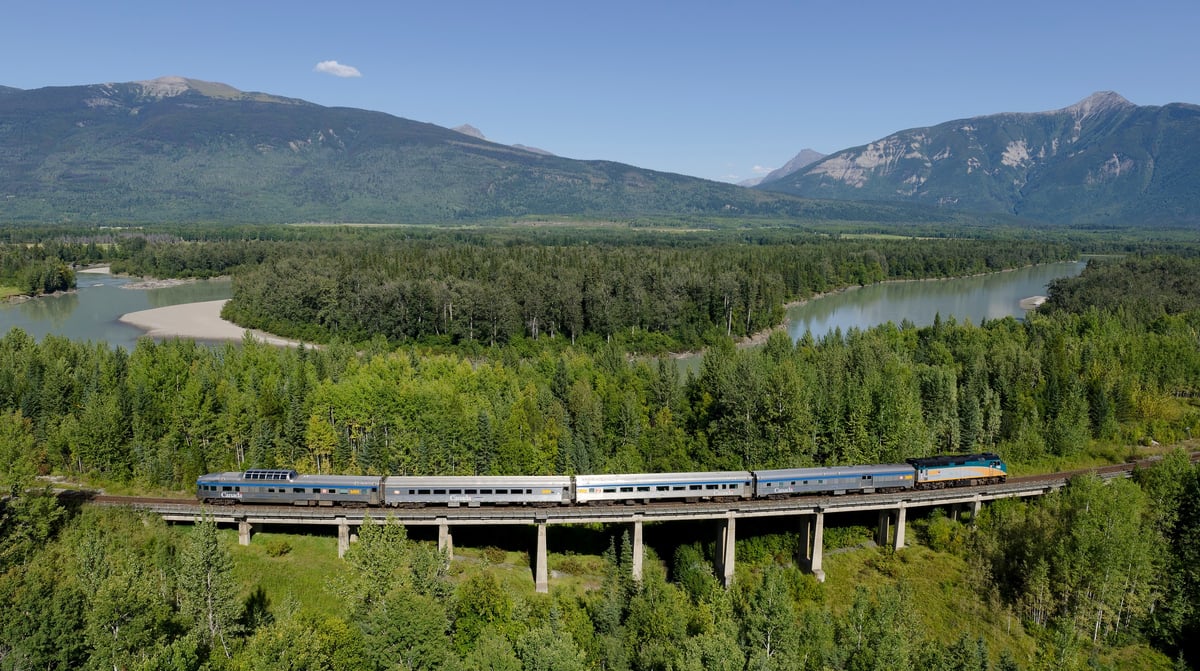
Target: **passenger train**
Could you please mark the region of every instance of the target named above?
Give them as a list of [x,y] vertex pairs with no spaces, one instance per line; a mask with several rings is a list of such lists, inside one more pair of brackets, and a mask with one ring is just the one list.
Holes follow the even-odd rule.
[[367,476],[303,475],[287,469],[259,469],[203,475],[197,481],[197,499],[210,504],[277,504],[305,506],[393,507],[511,505],[555,506],[560,505],[634,504],[665,500],[692,502],[779,498],[802,495],[889,492],[1000,483],[1007,479],[1007,465],[994,453],[910,458],[907,463],[874,465],[744,471],[560,476]]

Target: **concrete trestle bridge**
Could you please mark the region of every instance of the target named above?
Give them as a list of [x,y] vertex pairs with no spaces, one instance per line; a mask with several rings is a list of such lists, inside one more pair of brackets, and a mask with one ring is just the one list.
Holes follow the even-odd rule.
[[173,500],[96,496],[92,502],[104,505],[124,505],[158,514],[167,522],[193,523],[206,516],[221,524],[238,526],[240,544],[249,545],[252,529],[273,525],[337,526],[339,558],[345,553],[354,537],[350,528],[363,525],[368,517],[374,523],[394,522],[407,526],[437,526],[439,548],[453,553],[453,526],[534,525],[537,532],[536,551],[532,560],[536,591],[548,592],[547,533],[548,525],[604,524],[632,525],[632,570],[634,578],[641,578],[643,559],[643,526],[647,523],[713,520],[717,526],[716,573],[726,586],[732,585],[735,563],[736,524],[739,519],[768,518],[795,518],[793,529],[801,533],[800,564],[823,582],[823,533],[826,515],[878,512],[877,543],[899,549],[905,545],[906,514],[909,509],[937,507],[968,510],[977,515],[983,503],[997,499],[1035,497],[1063,488],[1071,476],[1092,471],[1104,479],[1129,477],[1137,464],[1123,464],[1094,469],[1012,479],[1002,484],[928,491],[910,490],[899,493],[832,496],[804,496],[774,500],[740,500],[731,502],[659,503],[632,505],[551,507],[470,507],[382,508],[300,507],[258,505],[210,506]]

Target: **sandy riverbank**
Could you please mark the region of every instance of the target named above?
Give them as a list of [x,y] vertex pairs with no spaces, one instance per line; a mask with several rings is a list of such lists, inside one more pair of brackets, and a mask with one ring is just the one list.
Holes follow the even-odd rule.
[[145,330],[150,337],[176,337],[206,340],[224,340],[241,341],[248,332],[256,339],[267,344],[284,346],[299,345],[299,342],[267,334],[260,331],[245,329],[220,317],[221,309],[227,299],[175,305],[128,313],[120,317],[119,321]]

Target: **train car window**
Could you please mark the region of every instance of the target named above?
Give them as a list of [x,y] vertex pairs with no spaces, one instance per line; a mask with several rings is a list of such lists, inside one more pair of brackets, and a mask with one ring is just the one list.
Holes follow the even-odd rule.
[[430,494],[430,490],[428,489],[421,489],[417,490],[417,495],[428,495]]
[[639,486],[638,488],[637,486],[637,491],[642,492],[647,492],[651,491],[649,486]]
[[232,491],[232,487],[230,486],[222,486],[222,491]]
[[525,492],[527,494],[531,494],[533,493],[532,489],[526,489]]
[[461,489],[452,489],[448,490],[449,495],[450,494],[456,494],[460,495],[463,493]]
[[240,492],[240,486],[235,486],[234,490],[238,492]]
[[682,486],[674,486],[673,488],[672,486],[672,491],[684,491],[686,487]]
[[656,491],[665,492],[670,490],[670,486],[668,486],[661,485],[656,487]]
[[293,493],[304,493],[304,489],[302,488],[293,488]]
[[488,495],[493,494],[493,491],[490,489],[481,489],[479,494],[484,494]]
[[446,490],[444,489],[434,489],[432,493],[435,495],[444,495],[446,494]]
[[715,490],[719,487],[715,484],[709,484],[705,485],[705,490]]
[[630,487],[621,487],[620,490],[622,492],[632,492],[634,488]]
[[377,488],[375,487],[371,487],[370,490],[371,493],[375,493],[377,492]]
[[479,492],[475,489],[468,489],[464,490],[464,493],[470,495],[474,495],[478,493]]
[[689,490],[699,490],[701,489],[701,485],[689,485]]
[[496,489],[495,492],[498,495],[506,495],[509,493],[507,489]]
[[605,493],[616,493],[617,490],[614,488],[604,488],[602,491]]

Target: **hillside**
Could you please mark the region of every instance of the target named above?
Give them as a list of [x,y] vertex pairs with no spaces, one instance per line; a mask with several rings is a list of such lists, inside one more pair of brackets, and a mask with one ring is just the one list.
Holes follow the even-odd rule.
[[1,91],[0,108],[0,220],[56,222],[203,222],[236,223],[325,221],[335,222],[428,223],[535,214],[628,217],[663,215],[735,215],[872,220],[931,220],[921,209],[806,202],[793,197],[604,161],[578,161],[490,142],[454,130],[371,111],[321,106],[300,100],[238,90],[223,84],[170,77],[143,82]]
[[1194,206],[1200,195],[1200,105],[1137,106],[1112,92],[1101,92],[1068,107],[1050,112],[998,114],[951,121],[934,126],[904,130],[869,144],[837,152],[782,179],[763,184],[760,189],[810,198],[910,202],[968,211],[1004,213],[1051,223],[1091,225],[1102,224],[1173,225],[1194,226],[1200,222],[1200,213]]

